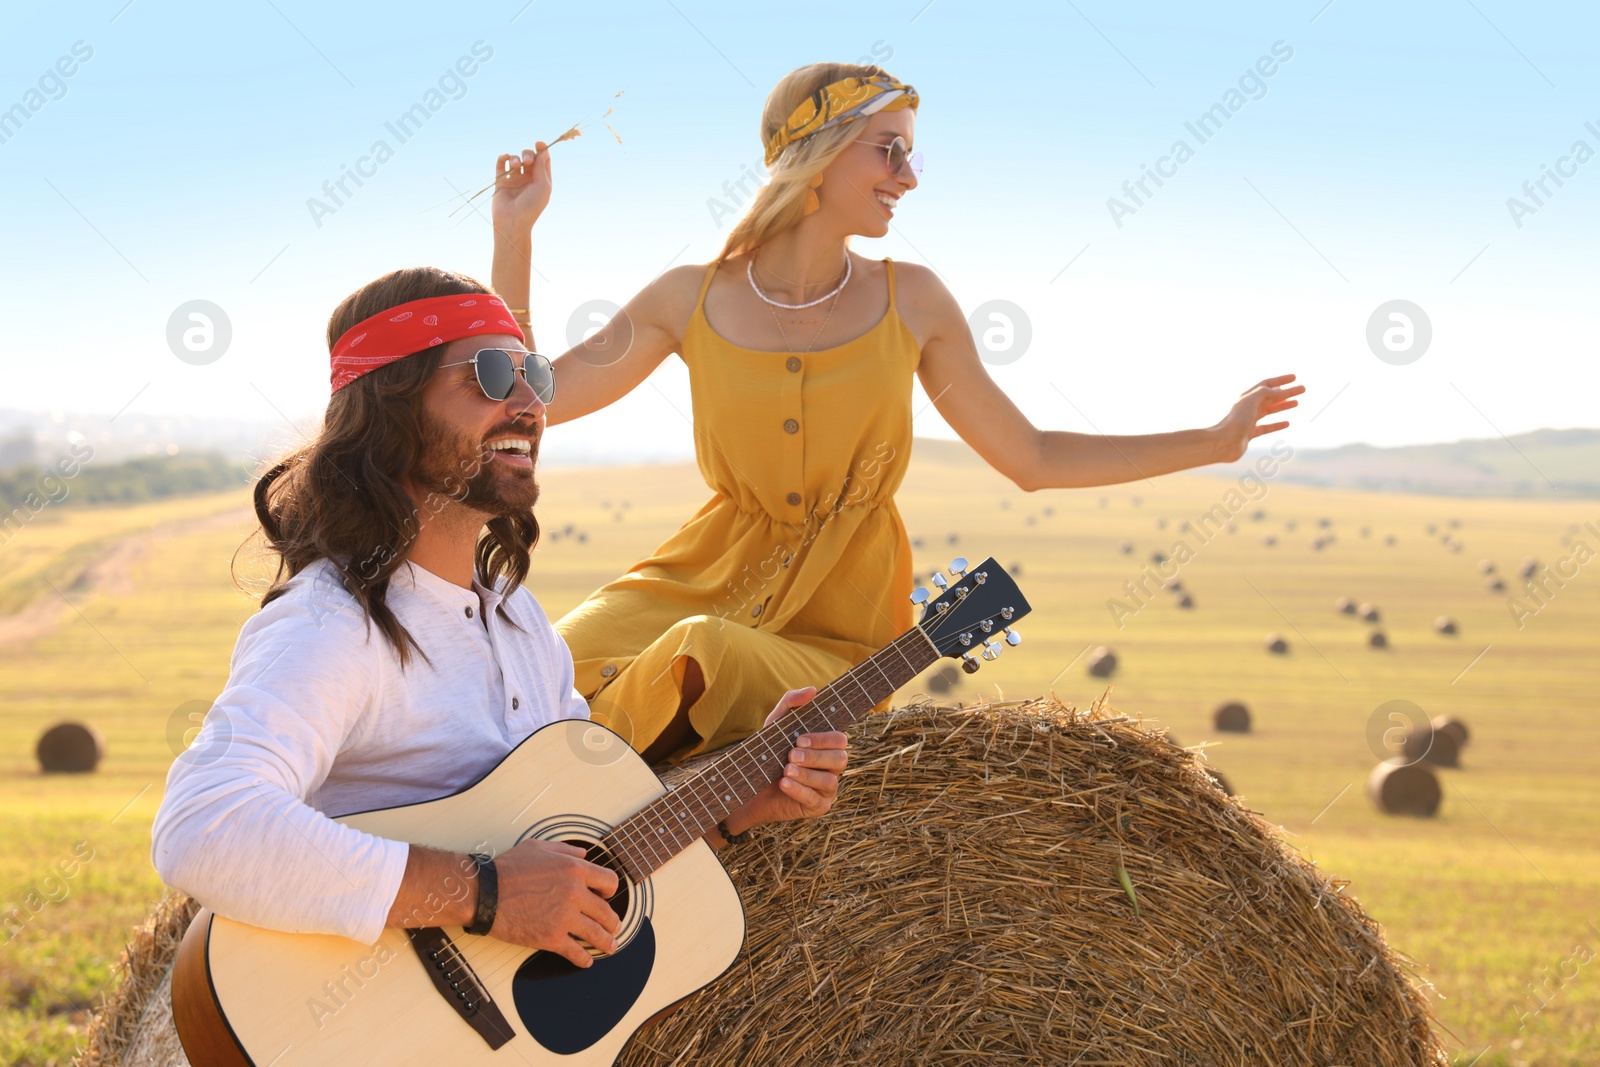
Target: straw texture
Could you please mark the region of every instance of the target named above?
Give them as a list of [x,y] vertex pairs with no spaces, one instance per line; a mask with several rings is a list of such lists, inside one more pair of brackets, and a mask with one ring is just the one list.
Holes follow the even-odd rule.
[[[1084,711],[1044,698],[960,708],[921,702],[870,717],[852,728],[851,765],[832,813],[825,819],[757,828],[754,840],[721,853],[747,909],[747,945],[730,971],[631,1042],[618,1063],[631,1067],[833,1064],[1243,1065],[1446,1064],[1421,980],[1339,882],[1292,851],[1263,818],[1213,785],[1198,757],[1101,704]],[[135,941],[126,985],[94,1025],[90,1044],[107,1052],[84,1063],[111,1064],[159,987],[181,929],[167,927],[171,944]],[[710,756],[663,771],[670,785]],[[138,1067],[181,1065],[180,1059],[139,1061]]]

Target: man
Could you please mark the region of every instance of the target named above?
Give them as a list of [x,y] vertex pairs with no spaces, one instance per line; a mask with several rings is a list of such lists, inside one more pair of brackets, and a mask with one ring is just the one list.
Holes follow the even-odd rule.
[[[336,815],[423,801],[460,791],[479,780],[534,730],[559,718],[588,717],[586,704],[573,688],[573,660],[523,581],[537,536],[535,462],[555,384],[548,361],[524,348],[524,334],[500,300],[470,278],[430,267],[387,274],[345,299],[329,319],[333,393],[319,436],[264,475],[254,492],[265,541],[280,559],[277,578],[239,635],[228,682],[192,746],[174,763],[152,833],[152,860],[165,881],[227,917],[277,930],[339,934],[370,945],[386,926],[459,926],[590,966],[585,943],[614,952],[618,919],[605,900],[617,890],[617,877],[569,844],[528,840],[488,861],[374,836],[333,821]],[[715,849],[759,823],[818,816],[830,808],[846,758],[846,735],[831,731],[799,737],[782,778],[732,814],[707,839]],[[771,717],[811,698],[814,688],[785,693]]]

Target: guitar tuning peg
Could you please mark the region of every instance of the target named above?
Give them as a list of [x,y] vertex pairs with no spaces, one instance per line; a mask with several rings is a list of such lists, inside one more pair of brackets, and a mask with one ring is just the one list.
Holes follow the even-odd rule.
[[982,657],[986,660],[992,661],[999,658],[1001,652],[1005,646],[1001,644],[997,639],[984,644],[982,652]]
[[1010,646],[1015,647],[1021,644],[1021,633],[1011,630],[1008,626],[1005,630],[1005,643]]
[[927,602],[930,595],[928,590],[924,587],[918,586],[910,595],[910,600],[917,605],[921,605]]
[[964,557],[956,557],[950,564],[949,570],[953,577],[959,578],[964,575],[968,567],[968,560]]
[[931,576],[931,583],[942,591],[947,587],[948,583],[942,574],[936,573]]
[[980,669],[980,664],[975,657],[975,650],[966,654],[960,659],[962,670],[969,674],[975,673]]

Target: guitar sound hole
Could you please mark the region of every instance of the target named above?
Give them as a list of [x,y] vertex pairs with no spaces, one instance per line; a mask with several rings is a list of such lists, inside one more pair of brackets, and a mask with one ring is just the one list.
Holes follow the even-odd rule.
[[606,901],[615,913],[620,921],[626,918],[631,894],[629,882],[621,866],[607,849],[602,844],[580,840],[569,840],[565,842],[585,849],[587,861],[612,871],[618,877],[618,887],[616,893]]

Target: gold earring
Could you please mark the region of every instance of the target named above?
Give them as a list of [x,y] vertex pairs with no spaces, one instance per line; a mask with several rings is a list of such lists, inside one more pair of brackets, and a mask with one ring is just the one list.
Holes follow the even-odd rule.
[[810,181],[810,187],[805,194],[803,205],[803,213],[808,215],[817,211],[820,207],[818,196],[814,190],[820,187],[824,180],[822,172],[817,172]]

